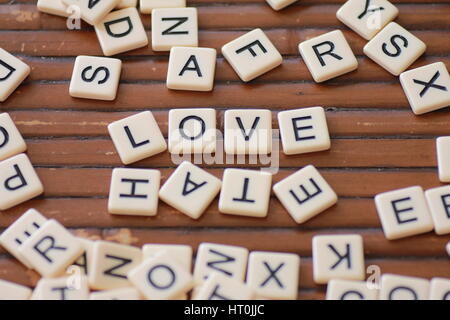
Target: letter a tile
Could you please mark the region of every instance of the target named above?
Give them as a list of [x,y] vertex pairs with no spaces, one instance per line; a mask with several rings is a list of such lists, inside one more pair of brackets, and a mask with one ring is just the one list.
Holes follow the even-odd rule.
[[326,284],[330,280],[334,279],[355,280],[364,280],[365,276],[364,254],[363,247],[363,238],[359,235],[324,235],[313,237],[313,265],[314,281],[319,284]]
[[203,91],[210,91],[213,89],[216,61],[216,50],[211,48],[200,48],[178,47],[174,47],[170,50],[169,65],[167,75],[167,86],[169,89],[180,90]]
[[6,51],[0,48],[0,102],[5,101],[12,93],[25,79],[29,75],[30,71],[30,67],[19,59],[14,56]]
[[445,64],[441,62],[438,62],[404,72],[400,76],[400,81],[407,98],[414,113],[419,115],[428,112],[450,106],[450,76]]
[[337,201],[337,195],[313,165],[309,165],[284,179],[273,186],[274,193],[295,221],[300,224],[305,222],[316,215],[334,205]]
[[83,251],[83,247],[79,240],[55,220],[48,220],[33,234],[27,239],[19,249],[19,253],[44,277],[53,277],[61,275],[66,269],[70,265],[80,256]]
[[12,207],[35,197],[43,193],[43,186],[32,165],[28,157],[24,154],[20,154],[1,162],[0,163],[0,210],[6,210]]
[[148,44],[148,39],[138,12],[136,8],[127,8],[116,11],[114,11],[109,14],[102,20],[95,25],[95,30],[104,54],[106,56],[110,56],[143,47]]
[[187,161],[181,163],[164,184],[159,193],[160,199],[193,219],[198,219],[217,195],[220,190],[222,184],[220,180],[211,174]]
[[221,50],[223,55],[230,64],[234,70],[244,82],[250,81],[282,64],[282,57],[276,48],[262,30],[258,28],[251,31],[224,45]]
[[85,98],[91,99],[106,100],[110,101],[115,99],[120,77],[122,61],[118,59],[97,57],[85,56],[78,56],[76,59],[71,80],[69,91],[72,97]]
[[371,40],[365,45],[363,50],[366,55],[393,75],[397,76],[405,70],[425,52],[426,48],[426,44],[411,33],[395,22],[391,22],[383,29]]
[[339,76],[357,69],[358,65],[359,64],[341,30],[335,30],[300,43],[299,48],[300,53],[312,76],[316,82],[320,83]]
[[433,221],[428,208],[423,190],[420,186],[415,186],[382,193],[375,196],[375,203],[378,214],[380,218],[384,233],[387,239],[392,240],[402,238],[427,232],[433,230]]
[[160,173],[158,170],[146,169],[138,169],[116,168],[112,174],[108,206],[108,211],[113,214],[153,216],[156,215],[158,206],[158,195],[160,183]]
[[121,159],[124,164],[130,164],[162,152],[167,149],[167,144],[163,136],[153,115],[150,111],[145,111],[114,122],[108,125],[108,130],[118,153]]

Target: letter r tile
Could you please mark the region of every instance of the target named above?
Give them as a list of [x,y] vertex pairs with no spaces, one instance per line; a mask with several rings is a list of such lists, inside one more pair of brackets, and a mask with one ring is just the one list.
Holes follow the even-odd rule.
[[110,56],[143,47],[148,44],[148,39],[139,14],[136,8],[127,8],[115,11],[108,14],[104,19],[97,23],[94,27],[102,49],[105,56]]
[[434,226],[426,201],[423,189],[419,185],[382,193],[375,196],[375,203],[378,214],[380,218],[383,230],[387,239],[392,240],[424,233],[433,230]]
[[33,234],[27,239],[19,249],[19,253],[44,277],[53,277],[63,274],[66,268],[70,265],[80,256],[83,251],[82,243],[60,224],[55,220],[48,220]]
[[315,236],[312,243],[313,257],[313,265],[314,281],[319,284],[325,284],[332,279],[355,280],[365,280],[364,252],[363,247],[363,238],[359,235],[341,235],[325,235]]
[[39,195],[44,191],[43,186],[32,165],[28,157],[23,153],[0,162],[0,210],[6,210],[14,206],[31,199]]
[[282,57],[276,48],[262,30],[258,28],[251,31],[224,45],[221,50],[223,55],[230,64],[234,70],[245,83],[273,69],[282,63]]
[[304,41],[299,44],[299,50],[301,55],[311,74],[315,81],[319,83],[339,76],[357,69],[358,65],[359,64],[341,30],[335,30],[311,39]]
[[301,224],[332,206],[337,202],[337,195],[313,165],[308,165],[274,185],[273,188],[274,193],[288,212],[297,223]]

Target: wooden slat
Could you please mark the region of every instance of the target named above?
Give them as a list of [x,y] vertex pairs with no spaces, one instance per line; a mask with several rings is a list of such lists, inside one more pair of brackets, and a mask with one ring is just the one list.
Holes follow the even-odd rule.
[[[334,139],[330,150],[321,152],[298,155],[287,156],[280,152],[279,161],[281,167],[298,168],[312,163],[318,167],[418,167],[436,167],[435,144],[435,139]],[[99,165],[106,166],[122,166],[111,140],[94,139],[84,140],[60,139],[53,139],[49,140],[28,140],[28,153],[34,165],[46,165],[61,166],[74,165],[95,166]],[[174,166],[168,152],[164,152],[136,163],[136,167],[157,167]],[[209,167],[219,166],[224,167],[244,166],[233,162],[225,162],[225,164],[213,164]],[[258,167],[261,165],[252,165],[247,163],[249,167]]]
[[[450,113],[447,109],[419,116],[415,116],[411,111],[404,111],[327,111],[326,114],[329,132],[332,137],[349,136],[363,136],[430,135],[449,135]],[[107,125],[112,122],[127,117],[137,112],[107,112],[47,111],[13,111],[9,112],[20,132],[26,137],[38,137],[53,136],[62,137],[66,136],[95,137],[108,136]],[[167,137],[168,127],[167,129],[168,111],[152,111],[163,134]],[[223,111],[217,111],[217,127],[223,133]],[[278,128],[277,112],[272,112],[272,125],[274,129]]]
[[[198,8],[199,29],[246,28],[271,28],[292,27],[296,28],[309,27],[333,27],[344,28],[343,24],[337,19],[335,14],[340,6],[336,4],[328,5],[304,4],[300,2],[295,6],[291,6],[277,13],[265,3],[238,5],[231,6],[227,5],[203,6]],[[35,5],[24,5],[0,6],[0,30],[67,30],[66,19],[59,17],[40,13]],[[450,4],[427,6],[411,4],[405,5],[399,4],[398,7],[401,13],[396,22],[409,29],[444,29],[450,27]],[[151,15],[141,15],[141,19],[146,29],[150,29]],[[88,24],[83,24],[83,28],[88,28]],[[433,20],[433,24],[429,24],[429,20]]]
[[[147,58],[148,57],[126,57],[123,60],[121,79],[122,82],[155,81],[166,81],[168,62],[168,57]],[[27,80],[34,81],[38,81],[42,80],[51,81],[57,81],[70,80],[72,74],[75,58],[50,58],[44,59],[33,57],[22,57],[22,60],[32,68],[32,72]],[[283,64],[279,67],[271,71],[254,80],[253,83],[281,81],[311,81],[313,80],[306,66],[300,57],[290,57],[284,59]],[[397,78],[393,76],[367,58],[358,57],[359,65],[357,70],[353,72],[334,79],[328,83],[354,82],[397,81]],[[215,81],[240,81],[237,75],[223,58],[218,58],[216,68]],[[424,56],[411,66],[411,68],[419,67],[436,62],[443,62],[450,68],[450,57],[432,57]]]
[[[2,31],[0,39],[0,47],[12,53],[35,56],[74,56],[82,54],[87,55],[103,55],[95,33],[91,31],[78,31],[74,32],[62,31],[48,31],[44,32],[36,31]],[[298,56],[298,44],[303,41],[330,31],[334,29],[309,29],[274,29],[266,30],[267,35],[282,54]],[[440,30],[420,30],[413,33],[427,44],[427,54],[436,55],[447,55],[450,51],[450,41],[442,41],[448,36],[448,31]],[[199,31],[199,46],[214,48],[220,52],[221,46],[245,33],[245,31]],[[361,55],[363,47],[367,42],[352,31],[348,30],[343,30],[344,34],[355,54]],[[125,53],[124,55],[164,55],[167,53],[153,52],[150,47],[146,47]]]
[[[68,93],[69,83],[39,84],[26,84],[21,86],[4,102],[0,104],[4,108],[17,110],[46,108],[51,109],[104,110],[129,110],[158,108],[165,109],[193,107],[239,108],[266,108],[270,106],[273,110],[316,105],[325,105],[329,107],[359,108],[363,106],[367,108],[410,108],[407,100],[399,82],[393,83],[351,83],[335,85],[331,84],[293,83],[253,84],[216,84],[212,92],[196,92],[168,90],[165,84],[161,83],[120,84],[116,100],[112,101],[95,101],[70,97]],[[373,99],[373,94],[382,93],[378,95],[377,99]]]

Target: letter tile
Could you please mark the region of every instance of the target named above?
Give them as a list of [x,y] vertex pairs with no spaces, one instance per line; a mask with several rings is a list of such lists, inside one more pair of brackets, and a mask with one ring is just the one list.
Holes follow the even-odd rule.
[[8,113],[1,113],[0,116],[0,161],[6,159],[10,157],[26,151],[27,147],[24,140],[15,125]]
[[347,235],[322,235],[313,237],[313,265],[314,281],[319,284],[325,284],[332,279],[353,280],[365,280],[365,267],[364,260],[363,239],[360,235],[354,234]]
[[28,157],[23,153],[0,162],[0,210],[5,210],[35,197],[43,193],[43,187]]
[[52,278],[54,279],[43,278],[37,283],[36,288],[33,293],[33,300],[87,300],[89,296],[89,291],[88,282],[86,276],[69,276],[71,277]]
[[116,9],[123,9],[131,7],[137,7],[138,0],[120,0],[116,6]]
[[414,113],[419,115],[449,106],[450,106],[450,76],[445,64],[441,62],[437,62],[428,65],[404,72],[400,76],[400,81],[407,98]]
[[430,282],[425,279],[413,277],[396,275],[392,274],[383,274],[381,278],[380,300],[429,300]]
[[312,76],[317,83],[323,82],[350,72],[356,70],[358,66],[358,62],[341,30],[335,30],[319,36],[302,42],[299,45],[299,50],[302,57]]
[[147,46],[148,42],[148,38],[143,26],[140,16],[136,8],[132,7],[111,12],[102,20],[95,25],[95,30],[102,49],[105,56],[110,56]]
[[145,111],[114,122],[108,125],[108,130],[117,151],[121,159],[124,164],[130,164],[154,155],[162,152],[167,149],[167,144],[152,113],[149,111]]
[[267,2],[272,8],[273,9],[277,11],[282,9],[292,4],[298,0],[266,0]]
[[274,252],[254,251],[250,253],[247,275],[247,283],[255,292],[258,299],[272,299],[293,300],[297,299],[300,267],[300,258],[297,254]]
[[129,278],[136,288],[149,300],[168,300],[176,298],[192,289],[194,284],[193,276],[188,272],[185,269],[173,256],[166,252],[165,252],[147,259],[141,265],[130,271]]
[[213,89],[216,61],[216,50],[211,48],[171,47],[170,52],[169,63],[166,82],[169,89],[180,90],[203,91],[210,91]]
[[449,256],[450,256],[450,242],[448,242],[446,246],[446,250]]
[[109,13],[116,7],[120,0],[62,0],[66,6],[78,6],[81,14],[81,18],[90,25],[94,25],[103,19]]
[[168,51],[173,47],[198,47],[198,33],[197,10],[196,8],[158,8],[152,10],[152,17],[151,21],[152,25],[152,49],[155,51]]
[[52,219],[47,221],[22,244],[19,249],[19,253],[44,277],[55,277],[60,275],[82,254],[83,250],[81,242],[60,224],[55,220]]
[[231,279],[223,274],[216,272],[212,272],[211,274],[205,282],[200,288],[194,300],[252,300],[254,296],[254,291],[250,287],[250,286],[241,281],[235,279]]
[[341,6],[336,15],[339,20],[355,32],[365,39],[368,40],[372,39],[382,28],[397,17],[399,10],[387,0],[348,0],[345,4]]
[[221,213],[254,217],[266,217],[268,213],[272,179],[272,174],[258,170],[234,169],[228,169],[224,170],[223,179],[223,185],[220,196],[219,205],[219,210]]
[[67,10],[67,5],[61,0],[38,0],[37,5],[38,10],[42,12],[58,16],[67,17],[70,15],[70,11]]
[[223,55],[234,70],[238,74],[242,81],[246,82],[250,81],[282,64],[282,57],[276,48],[262,30],[257,28],[239,37],[224,45],[221,50]]
[[438,168],[439,180],[442,182],[450,182],[450,136],[445,136],[443,137],[438,137],[436,140],[437,158]]
[[283,111],[278,113],[278,119],[282,143],[284,153],[288,155],[298,154],[321,151],[330,149],[330,139],[326,119],[325,112],[322,107],[313,107],[309,108],[304,108],[293,110]]
[[30,288],[15,283],[0,279],[0,300],[28,300],[32,294],[32,290]]
[[244,281],[247,265],[248,256],[249,252],[246,248],[242,247],[211,243],[205,243],[200,244],[198,248],[194,269],[194,278],[197,284],[202,284],[212,272],[216,271],[224,275],[239,281]]
[[446,278],[438,278],[436,277],[431,279],[430,286],[430,300],[450,300],[450,279]]
[[198,167],[187,161],[183,161],[167,180],[159,191],[159,196],[161,200],[183,213],[194,219],[198,219],[214,199],[219,192],[222,184],[220,180],[208,172]]
[[273,187],[274,192],[277,197],[285,208],[295,221],[299,224],[303,223],[332,206],[337,202],[337,195],[313,165],[308,165],[291,175],[277,183]]
[[425,52],[426,48],[426,44],[401,26],[394,22],[391,22],[364,46],[363,50],[366,55],[393,75],[397,76],[405,70]]
[[428,208],[423,190],[420,186],[415,186],[396,190],[382,193],[375,196],[375,203],[378,214],[380,218],[384,233],[387,239],[392,240],[428,232],[433,230],[433,221]]
[[122,63],[120,59],[87,56],[78,56],[75,62],[70,85],[69,92],[72,97],[92,99],[112,101],[116,98],[117,89],[119,84]]
[[89,277],[89,283],[91,288],[98,290],[106,290],[127,287],[131,286],[128,276],[130,271],[142,262],[142,252],[139,248],[132,246],[104,241],[97,241],[94,243],[93,254],[93,270]]
[[89,300],[142,300],[142,298],[138,290],[130,287],[131,288],[122,288],[102,291],[92,292],[89,297]]
[[434,223],[434,227],[435,231],[438,235],[444,235],[450,233],[450,186],[444,186],[440,187],[434,188],[425,191],[425,195],[430,213]]
[[216,117],[216,113],[215,109],[209,108],[201,108],[197,109],[172,109],[169,111],[168,132],[168,138],[169,152],[173,154],[202,154],[200,153],[213,154],[216,150],[217,140]]
[[32,268],[31,264],[20,254],[19,249],[23,243],[48,220],[43,216],[35,209],[29,209],[19,218],[4,231],[0,236],[0,244],[12,255],[16,258],[28,268]]
[[151,14],[153,9],[166,8],[181,8],[186,7],[186,0],[140,0],[140,12],[144,14]]
[[158,195],[160,183],[160,174],[159,170],[145,169],[114,168],[112,174],[108,205],[108,209],[109,213],[123,215],[132,215],[153,216],[157,214],[158,204]]
[[270,110],[260,109],[237,109],[235,110],[226,110],[224,116],[224,125],[225,129],[224,136],[224,147],[227,154],[243,155],[246,154],[269,154],[272,150],[272,119]]
[[19,59],[14,56],[1,48],[0,49],[0,102],[5,101],[30,73],[30,67]]
[[172,255],[175,260],[182,266],[185,268],[186,272],[191,273],[193,251],[191,246],[187,245],[162,244],[145,244],[142,249],[143,253],[143,260],[153,257],[158,254],[166,251],[168,254]]
[[78,240],[82,246],[83,250],[82,254],[76,259],[72,265],[67,268],[66,273],[69,274],[82,274],[88,277],[92,273],[93,269],[93,257],[94,241],[88,239],[77,237]]
[[342,280],[338,279],[333,279],[328,282],[327,289],[326,300],[378,300],[378,290],[374,287],[370,287],[375,285],[365,281]]

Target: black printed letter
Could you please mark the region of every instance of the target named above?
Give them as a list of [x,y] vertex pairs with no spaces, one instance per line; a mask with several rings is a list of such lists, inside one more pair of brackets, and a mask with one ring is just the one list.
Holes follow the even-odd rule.
[[[313,49],[322,67],[326,66],[325,60],[322,57],[326,55],[329,55],[337,59],[337,60],[341,60],[344,59],[340,56],[334,53],[333,51],[335,48],[335,46],[333,42],[329,41],[325,41],[316,45],[313,45]],[[318,49],[320,47],[325,45],[326,45],[330,48],[328,50],[321,53]]]

